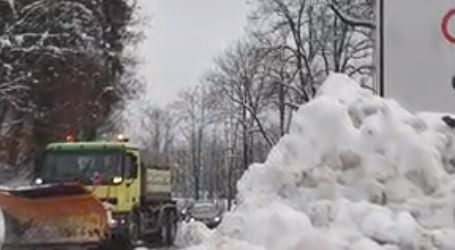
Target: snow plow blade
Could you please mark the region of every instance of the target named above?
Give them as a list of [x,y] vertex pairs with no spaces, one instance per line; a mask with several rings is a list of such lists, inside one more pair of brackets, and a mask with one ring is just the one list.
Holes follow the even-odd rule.
[[52,185],[15,189],[0,189],[0,207],[4,215],[5,233],[4,246],[8,249],[13,249],[22,247],[52,245],[74,245],[97,244],[103,241],[107,235],[107,214],[102,203],[93,196],[82,186],[78,184],[65,184],[63,185]]

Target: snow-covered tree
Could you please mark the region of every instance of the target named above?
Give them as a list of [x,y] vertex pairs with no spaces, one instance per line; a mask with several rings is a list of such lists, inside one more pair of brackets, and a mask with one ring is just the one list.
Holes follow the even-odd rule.
[[[123,53],[124,47],[136,37],[128,28],[134,16],[134,3],[124,0],[62,0],[58,1],[48,0],[21,0],[9,1],[1,0],[0,5],[0,68],[0,119],[3,137],[10,137],[17,141],[26,140],[26,147],[38,146],[63,137],[69,133],[86,138],[94,138],[98,129],[110,114],[112,110],[131,89],[122,78],[126,66],[131,64],[130,58],[125,58]],[[9,147],[8,151],[24,151]],[[10,157],[13,162],[16,157]]]

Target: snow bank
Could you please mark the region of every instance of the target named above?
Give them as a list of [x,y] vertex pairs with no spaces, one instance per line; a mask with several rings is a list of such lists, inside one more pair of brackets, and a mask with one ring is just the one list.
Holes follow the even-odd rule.
[[455,249],[455,223],[454,216],[455,130],[450,128],[442,118],[445,114],[423,113],[411,114],[394,101],[380,98],[371,94],[345,75],[332,74],[323,85],[314,100],[302,106],[295,115],[290,133],[282,138],[273,149],[265,163],[252,165],[238,183],[238,205],[235,210],[227,214],[220,226],[214,231],[189,225],[182,229],[181,237],[199,235],[182,241],[191,250],[239,249],[284,250],[322,250],[341,249],[352,250],[375,249]]

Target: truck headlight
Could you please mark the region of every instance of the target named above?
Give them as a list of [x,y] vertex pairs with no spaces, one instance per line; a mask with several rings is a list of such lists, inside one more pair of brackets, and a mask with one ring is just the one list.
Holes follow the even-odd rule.
[[112,183],[115,184],[120,184],[123,180],[123,178],[121,177],[117,177],[119,176],[115,177],[112,179]]
[[43,179],[39,178],[36,178],[35,180],[35,184],[39,185],[42,184],[43,184]]
[[218,216],[214,218],[215,223],[216,222],[219,222],[220,220],[220,216],[219,218]]
[[110,228],[114,228],[117,227],[118,223],[119,222],[115,219],[109,219],[108,222],[108,224]]

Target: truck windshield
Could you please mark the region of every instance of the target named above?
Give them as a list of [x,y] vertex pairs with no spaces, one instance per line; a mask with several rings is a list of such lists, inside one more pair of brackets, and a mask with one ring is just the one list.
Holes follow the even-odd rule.
[[78,181],[87,185],[93,184],[96,177],[101,184],[109,183],[114,176],[121,176],[122,172],[122,162],[123,158],[121,152],[46,152],[43,163],[41,167],[40,176],[45,182],[70,181]]

